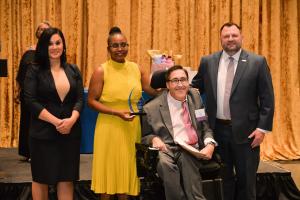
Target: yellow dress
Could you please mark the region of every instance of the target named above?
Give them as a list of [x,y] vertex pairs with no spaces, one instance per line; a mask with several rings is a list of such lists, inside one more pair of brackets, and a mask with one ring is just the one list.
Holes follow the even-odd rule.
[[[141,136],[141,130],[139,117],[136,116],[133,121],[125,121],[118,116],[100,113],[98,116],[95,129],[94,142],[94,149],[92,173],[92,183],[91,188],[95,193],[118,194],[138,195],[140,189],[140,185],[136,170],[135,142],[140,142]],[[137,108],[136,104],[141,96],[141,76],[137,64],[127,61],[124,63],[118,63],[110,60],[102,64],[104,71],[104,82],[102,94],[99,101],[111,108],[120,109],[129,111],[128,98],[131,91],[134,87],[131,97],[135,112]]]

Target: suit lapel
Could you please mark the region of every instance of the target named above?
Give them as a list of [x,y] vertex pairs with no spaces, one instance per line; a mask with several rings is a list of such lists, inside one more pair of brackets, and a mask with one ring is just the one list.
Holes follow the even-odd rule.
[[217,79],[218,73],[219,63],[222,52],[223,51],[220,51],[213,55],[213,57],[212,61],[211,66],[208,66],[212,68],[212,72],[211,77],[213,92],[215,100],[217,100],[217,81],[218,77]]
[[74,78],[72,76],[72,72],[70,67],[73,67],[70,65],[66,65],[65,68],[65,73],[69,82],[70,87],[69,90],[66,95],[64,99],[64,101],[68,98],[71,92],[70,91],[72,90],[73,86],[73,82]]
[[53,97],[54,95],[56,99],[59,99],[58,92],[57,94],[55,83],[53,76],[51,72],[51,69],[47,69],[44,71],[44,75],[43,79],[47,81],[49,85],[50,91],[53,92]]
[[167,101],[167,96],[168,92],[166,92],[162,94],[162,96],[161,101],[162,99],[160,106],[160,111],[162,118],[163,121],[165,125],[169,131],[172,136],[173,134],[173,130],[171,118],[169,109]]
[[238,83],[246,69],[248,64],[248,54],[244,51],[242,49],[241,53],[238,63],[234,78],[231,91],[231,95],[232,95],[238,84]]

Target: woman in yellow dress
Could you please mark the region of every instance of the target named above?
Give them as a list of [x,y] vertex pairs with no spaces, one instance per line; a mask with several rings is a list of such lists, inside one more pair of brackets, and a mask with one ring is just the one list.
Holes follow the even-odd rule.
[[135,146],[135,142],[140,142],[141,134],[140,122],[139,117],[130,114],[128,99],[130,92],[134,89],[134,95],[131,96],[132,101],[132,105],[136,105],[141,96],[142,89],[151,95],[155,95],[156,91],[149,86],[149,76],[135,63],[125,59],[128,53],[128,45],[127,40],[118,27],[113,27],[110,31],[109,36],[107,41],[108,45],[107,49],[110,55],[110,59],[100,66],[96,68],[90,80],[88,98],[88,103],[90,107],[101,113],[98,116],[95,129],[92,174],[92,182],[91,189],[96,193],[100,193],[100,199],[110,199],[110,195],[117,195],[119,200],[128,199],[128,195],[138,196],[140,187],[136,169]]

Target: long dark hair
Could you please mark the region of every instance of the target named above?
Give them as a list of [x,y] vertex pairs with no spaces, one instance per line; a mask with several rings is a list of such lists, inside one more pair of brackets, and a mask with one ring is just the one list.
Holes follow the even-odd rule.
[[67,62],[66,57],[66,45],[64,36],[60,29],[51,27],[43,31],[43,32],[40,38],[39,39],[37,44],[35,58],[36,56],[36,61],[40,66],[40,67],[45,69],[50,68],[49,54],[48,49],[50,42],[51,37],[55,34],[57,34],[61,37],[63,44],[63,52],[60,58],[61,62],[61,66],[65,66],[66,62]]

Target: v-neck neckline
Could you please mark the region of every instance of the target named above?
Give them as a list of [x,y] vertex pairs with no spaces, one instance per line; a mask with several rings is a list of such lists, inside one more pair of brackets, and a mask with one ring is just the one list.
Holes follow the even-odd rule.
[[70,79],[68,75],[68,73],[66,73],[66,68],[62,67],[63,70],[66,76],[69,83],[69,89],[64,98],[65,99],[61,99],[59,94],[58,93],[58,92],[55,82],[54,76],[50,68],[49,71],[51,75],[52,80],[55,91],[55,93],[61,104],[62,103],[63,103],[69,94],[70,90],[71,90],[71,86]]

